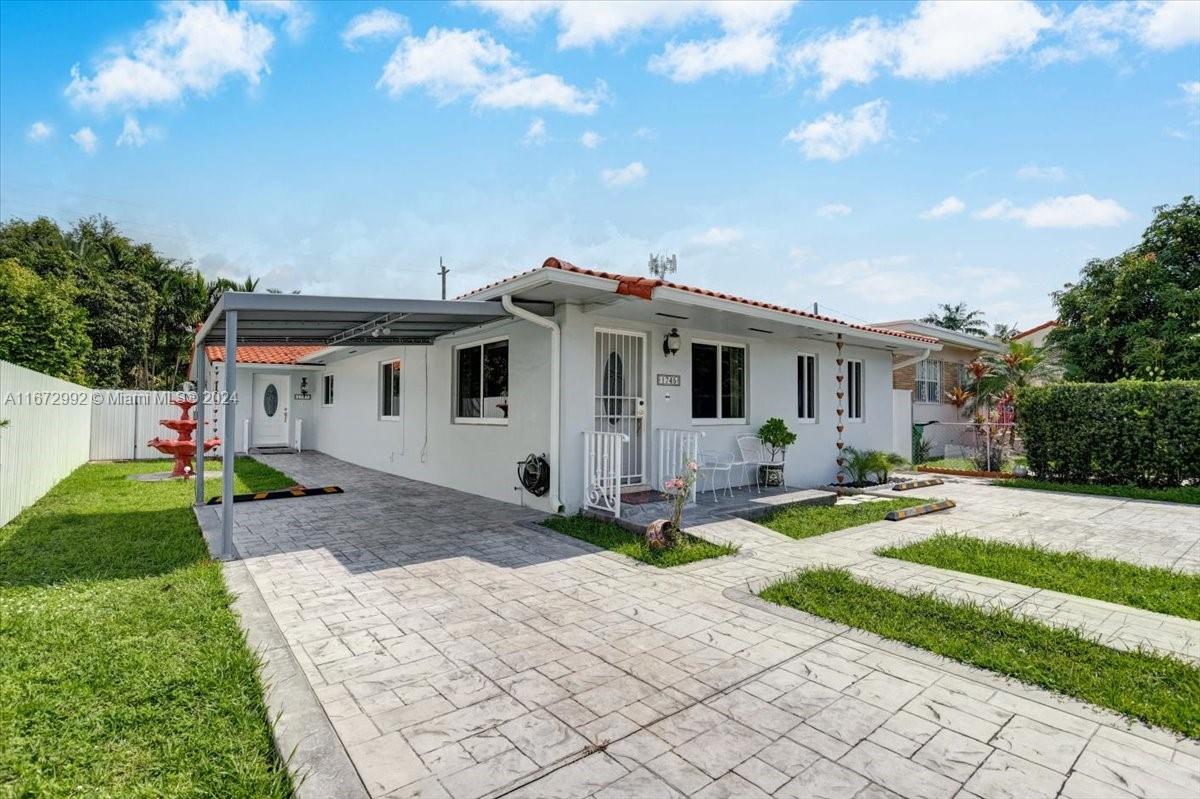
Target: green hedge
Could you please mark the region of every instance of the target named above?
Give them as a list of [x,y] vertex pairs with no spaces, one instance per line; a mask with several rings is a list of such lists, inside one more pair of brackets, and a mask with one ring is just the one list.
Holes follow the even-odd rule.
[[1026,449],[1029,467],[1039,478],[1059,482],[1176,486],[1200,479],[1200,381],[1123,381],[1109,384],[1067,383],[1021,389],[1017,394],[1016,411],[1017,425]]

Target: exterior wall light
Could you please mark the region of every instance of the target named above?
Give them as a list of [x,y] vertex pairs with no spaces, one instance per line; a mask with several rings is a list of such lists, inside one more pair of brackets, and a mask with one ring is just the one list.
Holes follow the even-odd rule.
[[673,356],[679,352],[681,345],[681,338],[676,328],[672,328],[670,332],[665,337],[663,343],[663,352],[665,356]]

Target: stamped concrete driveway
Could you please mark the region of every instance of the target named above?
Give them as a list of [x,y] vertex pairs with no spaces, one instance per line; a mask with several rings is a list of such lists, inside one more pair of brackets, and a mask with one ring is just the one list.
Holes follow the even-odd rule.
[[735,558],[693,569],[663,571],[629,561],[536,526],[536,512],[352,466],[320,454],[262,457],[308,485],[339,483],[345,495],[238,505],[236,544],[268,611],[251,624],[277,624],[367,789],[372,796],[705,797],[1188,797],[1200,796],[1200,745],[1123,721],[1111,714],[755,599],[730,575],[786,572],[788,554],[807,545],[765,533]]

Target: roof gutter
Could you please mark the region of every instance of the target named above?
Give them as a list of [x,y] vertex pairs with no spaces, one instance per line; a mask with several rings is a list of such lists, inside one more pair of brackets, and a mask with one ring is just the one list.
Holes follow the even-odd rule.
[[892,364],[892,371],[894,372],[898,370],[925,360],[933,353],[933,348],[925,349],[916,356]]
[[551,348],[550,364],[551,368],[551,391],[549,421],[550,429],[550,461],[552,470],[550,503],[555,512],[561,508],[560,495],[561,478],[560,439],[561,357],[560,327],[556,321],[536,315],[514,304],[511,294],[501,295],[501,306],[513,316],[550,330]]

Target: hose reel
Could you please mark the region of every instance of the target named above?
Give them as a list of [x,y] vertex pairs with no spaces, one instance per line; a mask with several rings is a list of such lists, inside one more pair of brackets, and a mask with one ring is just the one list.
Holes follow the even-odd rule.
[[517,473],[519,481],[524,489],[535,496],[540,497],[548,492],[550,484],[550,466],[544,454],[538,455],[530,453],[525,459],[517,462]]

